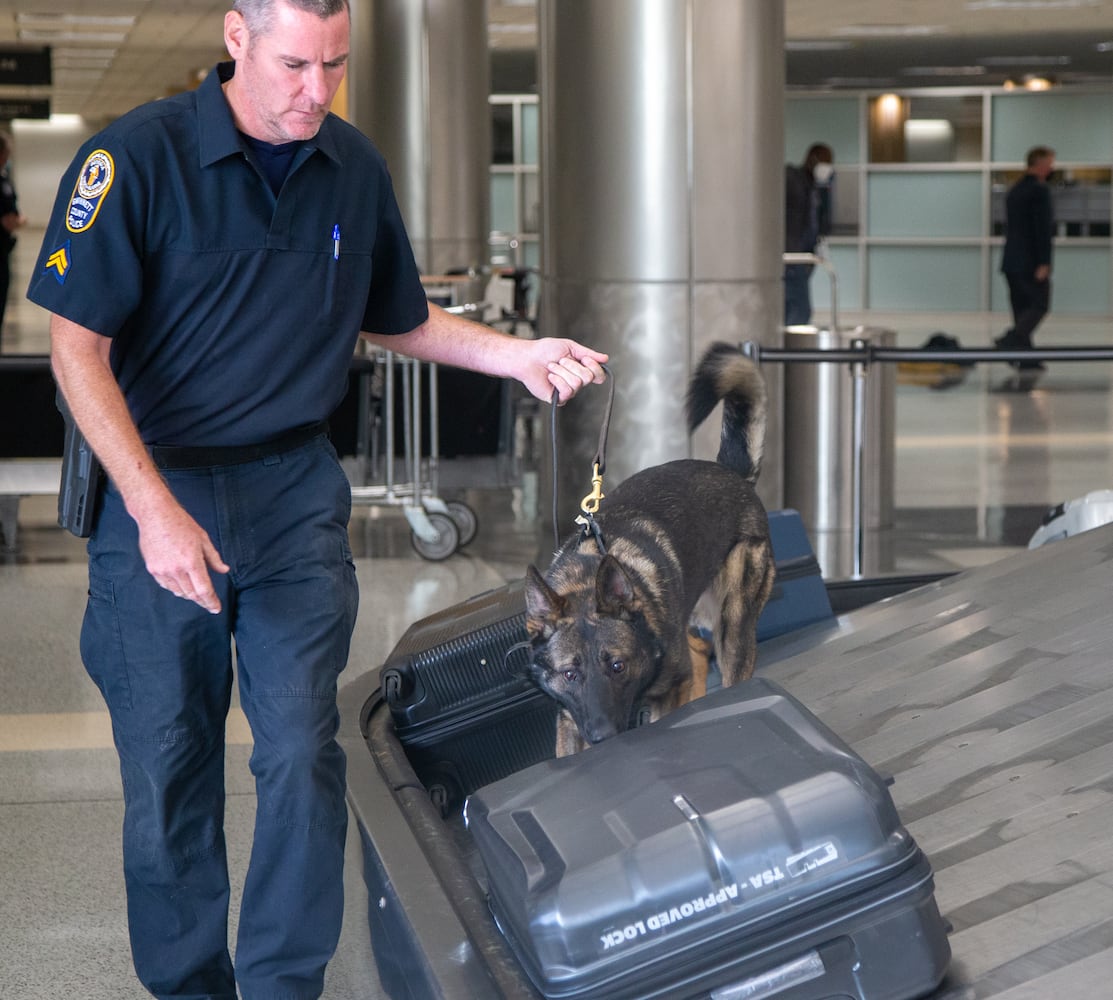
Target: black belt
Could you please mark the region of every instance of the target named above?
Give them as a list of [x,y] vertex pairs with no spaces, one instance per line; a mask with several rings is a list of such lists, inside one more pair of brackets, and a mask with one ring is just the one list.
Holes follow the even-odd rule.
[[257,444],[234,446],[195,447],[191,446],[151,446],[150,452],[157,467],[163,470],[180,470],[198,468],[230,466],[259,460],[290,451],[321,435],[327,435],[329,427],[326,420],[295,428],[271,440]]

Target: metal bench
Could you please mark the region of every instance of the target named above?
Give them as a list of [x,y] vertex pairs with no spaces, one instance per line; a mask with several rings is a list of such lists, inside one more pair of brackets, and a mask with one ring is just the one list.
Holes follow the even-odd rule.
[[61,458],[0,458],[0,529],[3,535],[3,547],[10,552],[17,548],[19,503],[23,497],[41,495],[57,495],[60,483]]

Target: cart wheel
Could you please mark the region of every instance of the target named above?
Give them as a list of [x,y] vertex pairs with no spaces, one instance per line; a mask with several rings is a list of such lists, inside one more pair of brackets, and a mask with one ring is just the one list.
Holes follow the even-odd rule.
[[477,535],[479,526],[478,517],[474,510],[469,506],[461,501],[447,501],[446,505],[449,515],[456,525],[459,532],[459,546],[467,546]]
[[458,547],[460,535],[456,524],[451,517],[445,514],[434,512],[427,515],[430,524],[437,531],[437,538],[431,541],[424,540],[415,532],[411,532],[411,542],[415,550],[424,558],[431,561],[441,561],[452,555]]

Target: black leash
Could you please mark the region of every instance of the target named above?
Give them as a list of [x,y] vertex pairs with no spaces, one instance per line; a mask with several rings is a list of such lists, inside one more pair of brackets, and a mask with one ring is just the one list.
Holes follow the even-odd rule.
[[[600,432],[596,454],[593,460],[592,491],[581,502],[581,514],[574,520],[583,526],[585,535],[590,531],[604,555],[606,550],[601,530],[593,517],[605,495],[602,491],[603,477],[605,470],[607,441],[615,394],[615,381],[609,367],[605,364],[600,364],[609,382],[608,398]],[[554,389],[552,399],[550,429],[552,460],[552,522],[554,538],[554,550],[559,549],[560,539],[558,516],[558,465],[556,421],[558,394]]]

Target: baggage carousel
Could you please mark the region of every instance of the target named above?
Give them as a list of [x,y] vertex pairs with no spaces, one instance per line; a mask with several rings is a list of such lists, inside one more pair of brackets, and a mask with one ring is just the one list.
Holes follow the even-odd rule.
[[[937,1000],[1107,997],[1113,977],[1113,584],[1113,527],[1102,528],[924,586],[761,644],[758,673],[789,691],[878,771],[893,778],[891,793],[901,818],[934,867],[937,904],[950,926],[951,963],[941,985],[930,995]],[[495,927],[459,826],[443,820],[392,741],[389,722],[368,718],[368,738],[360,731],[360,714],[377,680],[373,672],[341,692],[342,737],[349,759],[349,798],[363,841],[373,941],[385,989],[394,997],[527,997],[536,995]]]

